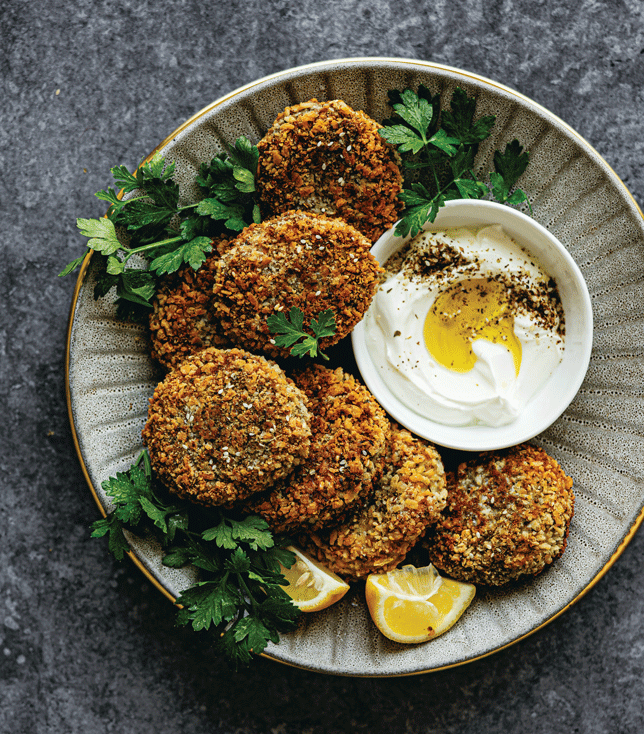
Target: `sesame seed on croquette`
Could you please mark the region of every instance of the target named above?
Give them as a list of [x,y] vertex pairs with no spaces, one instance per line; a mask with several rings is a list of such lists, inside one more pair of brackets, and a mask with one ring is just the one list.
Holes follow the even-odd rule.
[[574,498],[571,478],[566,475],[560,465],[542,449],[528,444],[523,444],[498,452],[487,452],[458,466],[456,474],[447,474],[448,502],[443,517],[428,534],[425,542],[431,562],[440,570],[456,579],[477,584],[499,586],[518,579],[523,576],[539,574],[565,551],[570,522],[574,511]]
[[305,394],[291,381],[277,365],[264,358],[235,348],[225,350],[209,347],[186,359],[158,385],[150,402],[147,421],[142,434],[156,475],[178,496],[209,506],[227,505],[266,488],[286,476],[308,456],[310,441],[310,418]]
[[447,492],[442,461],[433,445],[413,436],[410,432],[396,425],[392,425],[387,440],[382,477],[375,482],[374,490],[364,505],[337,527],[312,533],[299,539],[300,544],[308,550],[329,569],[349,580],[365,578],[372,573],[384,573],[398,566],[430,525],[436,522],[446,504]]
[[345,337],[363,317],[371,302],[379,283],[381,268],[371,253],[369,241],[354,228],[340,220],[299,211],[292,211],[258,224],[252,224],[240,233],[218,263],[211,307],[225,334],[232,342],[251,351],[260,351],[272,357],[288,357],[289,348],[276,346],[267,323],[268,317],[280,311],[287,313],[295,306],[302,312],[306,326],[328,308],[334,313],[335,335],[321,339],[319,347],[323,350]]
[[313,99],[307,102],[288,107],[279,115],[263,139],[258,142],[259,156],[257,182],[260,198],[270,213],[276,214],[299,208],[341,218],[361,231],[373,243],[397,220],[404,205],[398,196],[402,188],[399,153],[379,133],[381,125],[361,111],[356,111],[340,99],[323,102]]
[[389,423],[387,416],[370,392],[351,375],[340,368],[332,370],[319,365],[312,365],[293,375],[294,381],[307,396],[311,420],[311,444],[308,458],[271,490],[251,498],[244,506],[244,511],[258,514],[264,518],[275,532],[289,532],[293,530],[313,530],[339,521],[350,511],[365,500],[380,469]]

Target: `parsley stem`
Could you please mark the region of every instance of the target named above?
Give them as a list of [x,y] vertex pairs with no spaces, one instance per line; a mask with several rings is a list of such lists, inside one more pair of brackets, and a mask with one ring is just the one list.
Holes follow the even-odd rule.
[[[150,200],[150,196],[146,194],[145,195],[134,197],[127,199],[120,200],[116,202],[112,202],[110,206],[110,210],[119,210],[126,206],[131,204],[131,203],[143,200]],[[195,202],[195,203],[179,207],[179,206],[176,207],[176,211],[179,212],[186,210],[193,209],[198,206],[199,202]]]
[[440,183],[436,169],[436,168],[432,162],[428,151],[427,151],[429,163],[433,174],[436,188],[437,192],[437,195],[441,193]]
[[145,195],[130,198],[128,199],[120,199],[117,201],[111,203],[111,208],[117,207],[119,209],[124,207],[134,202],[147,199],[149,200],[150,198],[147,194],[143,194]]
[[239,571],[235,573],[238,579],[239,585],[242,590],[250,601],[251,603],[251,608],[254,612],[257,606],[257,603],[245,580]]
[[152,475],[151,461],[147,449],[144,449],[139,456],[136,463],[139,464],[142,458],[143,461],[145,474],[148,479],[150,479]]
[[136,254],[165,245],[171,244],[182,241],[183,238],[180,235],[178,236],[159,241],[131,249],[128,249],[124,258],[122,262],[125,263],[132,255]]

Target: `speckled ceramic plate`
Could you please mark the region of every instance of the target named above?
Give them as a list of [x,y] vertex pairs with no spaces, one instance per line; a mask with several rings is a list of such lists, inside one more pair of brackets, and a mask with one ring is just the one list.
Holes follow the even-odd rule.
[[[456,85],[477,98],[477,115],[494,114],[497,118],[491,137],[481,145],[478,160],[483,170],[491,170],[493,151],[515,137],[530,150],[531,162],[520,183],[530,196],[535,218],[565,244],[584,274],[593,302],[595,325],[594,346],[589,371],[577,396],[566,412],[537,442],[558,459],[575,481],[576,509],[566,553],[549,571],[511,591],[480,592],[468,611],[453,629],[434,641],[417,646],[398,646],[380,635],[370,621],[359,586],[327,611],[304,617],[300,628],[266,650],[270,658],[308,669],[345,675],[392,676],[435,670],[477,659],[523,638],[562,613],[603,575],[622,551],[643,519],[644,498],[644,303],[641,299],[644,255],[644,219],[634,200],[610,167],[578,134],[542,107],[508,88],[470,73],[425,62],[393,59],[353,59],[315,64],[267,77],[225,96],[191,118],[158,147],[167,158],[175,160],[185,202],[197,195],[189,184],[197,167],[242,133],[257,141],[285,106],[315,97],[323,99],[341,98],[380,121],[389,115],[387,90],[425,84],[447,104]],[[110,508],[100,484],[115,472],[127,469],[141,449],[140,433],[157,376],[149,358],[145,330],[118,322],[110,298],[94,301],[92,291],[93,270],[89,259],[80,274],[71,312],[67,354],[69,411],[81,462],[92,490],[104,511]],[[158,548],[135,541],[132,555],[142,570],[171,599],[192,582],[190,574],[162,567]]]

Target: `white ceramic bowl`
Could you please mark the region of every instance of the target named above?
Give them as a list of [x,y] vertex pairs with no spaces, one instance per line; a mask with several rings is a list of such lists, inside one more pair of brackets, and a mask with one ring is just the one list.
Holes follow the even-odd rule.
[[[364,320],[353,330],[352,341],[356,361],[365,383],[388,413],[401,424],[416,434],[445,447],[469,451],[478,451],[499,449],[529,440],[549,427],[567,408],[580,388],[588,367],[592,348],[593,320],[590,296],[580,269],[561,242],[536,221],[522,212],[504,205],[484,200],[459,200],[448,202],[439,212],[435,222],[427,224],[424,229],[439,230],[462,226],[477,227],[500,223],[508,236],[537,259],[539,263],[556,281],[565,315],[566,331],[563,358],[550,377],[532,397],[518,418],[511,423],[497,427],[480,425],[452,426],[437,422],[412,410],[399,400],[386,383],[386,373],[375,361],[367,346]],[[382,264],[410,238],[396,237],[393,228],[383,235],[372,248],[372,253]]]

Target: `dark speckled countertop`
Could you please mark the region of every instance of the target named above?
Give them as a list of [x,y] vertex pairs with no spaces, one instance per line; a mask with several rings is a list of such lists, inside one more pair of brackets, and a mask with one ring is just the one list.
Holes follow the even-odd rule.
[[0,3],[0,306],[1,430],[0,473],[0,731],[18,734],[170,733],[319,734],[323,732],[460,733],[642,732],[644,727],[644,537],[639,532],[604,578],[566,613],[529,638],[487,658],[447,671],[399,679],[352,679],[310,673],[261,659],[249,670],[233,674],[185,630],[175,629],[173,606],[129,563],[115,563],[103,542],[90,539],[88,526],[99,515],[79,466],[67,418],[64,376],[65,337],[74,281],[55,274],[83,249],[74,218],[98,216],[104,211],[94,192],[110,184],[109,167],[122,163],[132,167],[179,124],[218,97],[256,78],[307,62],[351,56],[391,56],[429,60],[474,72],[516,89],[551,110],[586,138],[616,171],[641,206],[644,197],[644,4],[637,0],[492,0],[471,2],[411,0],[252,1],[155,3],[148,0],[5,1]]

